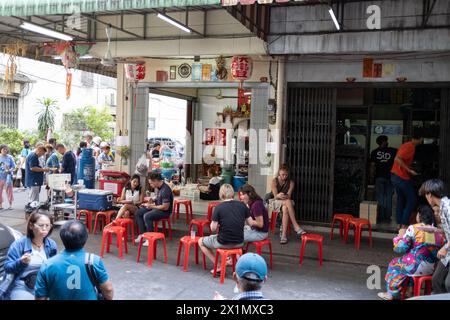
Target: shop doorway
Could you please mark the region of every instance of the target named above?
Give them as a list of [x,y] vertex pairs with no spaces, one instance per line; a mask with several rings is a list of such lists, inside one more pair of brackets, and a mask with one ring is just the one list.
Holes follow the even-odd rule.
[[147,151],[152,159],[152,169],[161,171],[163,177],[176,183],[181,182],[186,152],[186,138],[188,115],[188,100],[155,93],[149,93],[149,102],[147,136]]

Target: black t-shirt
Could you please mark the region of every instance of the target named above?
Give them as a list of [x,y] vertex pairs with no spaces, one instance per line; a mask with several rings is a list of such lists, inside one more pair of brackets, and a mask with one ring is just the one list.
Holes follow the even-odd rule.
[[244,230],[245,220],[250,216],[250,212],[247,206],[243,203],[239,201],[232,200],[223,202],[217,206],[214,210],[212,220],[219,223],[218,242],[222,244],[238,244],[244,242]]
[[390,179],[391,174],[390,174],[394,161],[397,151],[398,150],[394,148],[389,147],[385,148],[377,148],[371,152],[371,161],[375,163],[376,169],[375,178],[383,177],[382,178]]
[[160,157],[160,153],[159,150],[155,149],[152,151],[152,158],[158,158]]
[[157,197],[155,201],[155,204],[159,206],[159,205],[163,205],[164,203],[168,203],[170,204],[169,208],[165,211],[163,212],[172,212],[173,202],[174,199],[172,189],[165,183],[163,183],[157,194]]

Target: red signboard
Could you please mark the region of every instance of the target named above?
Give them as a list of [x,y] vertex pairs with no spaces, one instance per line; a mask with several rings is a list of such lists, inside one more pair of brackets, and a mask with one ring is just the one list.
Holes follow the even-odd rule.
[[232,76],[235,80],[239,80],[243,81],[248,79],[251,77],[252,71],[252,61],[250,57],[246,56],[234,56],[231,61],[231,68]]
[[204,144],[207,145],[222,146],[226,146],[226,129],[212,128],[206,128],[204,134]]

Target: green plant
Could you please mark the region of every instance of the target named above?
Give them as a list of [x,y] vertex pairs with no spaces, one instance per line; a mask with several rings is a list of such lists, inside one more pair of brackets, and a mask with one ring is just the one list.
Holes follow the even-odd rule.
[[127,161],[131,155],[131,149],[127,146],[119,146],[121,147],[117,147],[117,152],[121,157],[122,164],[126,165],[127,163]]
[[37,113],[38,117],[38,128],[40,137],[45,138],[48,130],[49,129],[53,130],[55,123],[55,114],[54,109],[58,109],[57,105],[57,101],[49,98],[43,98],[37,100],[38,104],[44,109]]
[[9,128],[4,125],[0,125],[0,143],[8,145],[9,149],[10,149],[10,153],[13,157],[17,157],[20,153],[23,147],[23,140],[25,139],[29,140],[31,146],[34,146],[39,139],[38,133],[35,131],[21,131],[15,128]]

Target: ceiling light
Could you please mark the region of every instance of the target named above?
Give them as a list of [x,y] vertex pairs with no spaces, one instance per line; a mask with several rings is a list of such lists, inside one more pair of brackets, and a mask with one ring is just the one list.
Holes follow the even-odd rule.
[[83,59],[81,60],[88,59],[93,59],[94,57],[90,55],[83,55],[82,57],[81,55],[79,59]]
[[166,15],[159,13],[158,13],[157,17],[167,22],[188,33],[192,32],[191,31],[190,29],[181,24],[175,20]]
[[35,25],[24,21],[20,27],[27,30],[45,35],[62,40],[67,41],[71,41],[74,39],[71,36],[55,31]]
[[340,26],[337,20],[333,10],[331,7],[329,10],[329,12],[333,20],[337,30],[340,30]]

